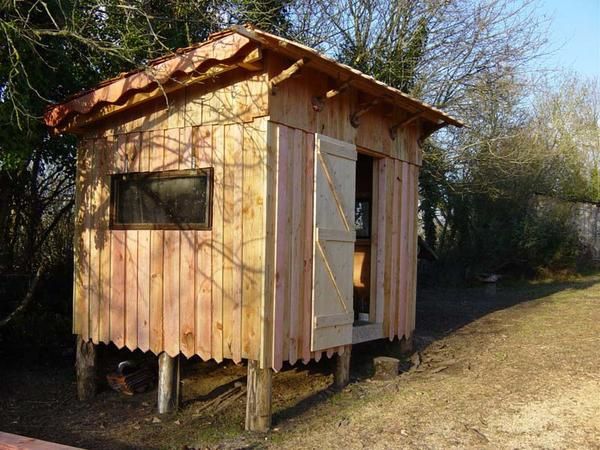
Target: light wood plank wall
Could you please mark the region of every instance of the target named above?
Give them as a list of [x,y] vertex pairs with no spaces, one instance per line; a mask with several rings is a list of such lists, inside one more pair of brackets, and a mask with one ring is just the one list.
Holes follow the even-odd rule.
[[[399,131],[395,140],[389,136],[390,114],[383,106],[362,115],[358,129],[350,125],[349,117],[363,99],[351,88],[326,103],[322,112],[312,110],[312,97],[336,86],[307,68],[300,77],[285,81],[273,96],[268,90],[267,79],[290,63],[267,55],[267,70],[251,76],[236,70],[213,81],[187,87],[168,96],[168,109],[161,98],[94,125],[80,145],[77,170],[74,300],[74,332],[95,341],[160,353],[198,355],[203,359],[258,359],[263,367],[281,368],[284,361],[303,362],[344,352],[344,346],[315,353],[310,351],[312,268],[312,199],[314,135],[318,133],[357,144],[358,149],[376,155],[379,178],[375,197],[386,204],[377,229],[376,259],[380,270],[375,274],[376,294],[384,297],[384,336],[391,338],[411,335],[414,327],[416,281],[418,172],[421,161],[417,122]],[[196,167],[214,167],[213,227],[211,231],[108,230],[110,174],[135,171],[159,171]]]
[[[278,371],[285,361],[293,364],[301,360],[306,363],[312,359],[318,360],[324,355],[330,356],[344,351],[342,346],[320,352],[310,352],[312,272],[313,195],[314,133],[308,133],[302,130],[271,122],[269,128],[269,140],[277,148],[276,175],[271,187],[274,193],[275,243],[273,286],[272,367]],[[411,336],[415,325],[415,305],[416,283],[418,167],[405,161],[385,157],[375,160],[378,173],[377,199],[384,203],[379,209],[377,240],[375,246],[377,254],[372,259],[377,264],[376,283],[376,296],[383,297],[384,338]]]
[[[90,132],[80,144],[77,171],[75,258],[74,332],[95,342],[113,343],[119,347],[187,356],[199,355],[203,360],[228,358],[238,362],[243,358],[260,359],[261,309],[265,281],[266,171],[267,104],[265,74],[259,73],[248,78],[232,72],[215,83],[190,87],[169,97],[169,109],[157,101],[110,119]],[[144,171],[182,170],[203,167],[214,168],[212,230],[109,230],[109,194],[111,174]]]
[[[398,131],[396,136],[393,140],[389,130],[392,125],[401,121],[414,113],[393,108],[387,104],[379,104],[360,117],[360,124],[357,129],[352,126],[349,119],[352,114],[361,108],[363,104],[371,100],[350,87],[340,94],[325,102],[322,111],[316,111],[313,107],[313,97],[322,96],[329,90],[334,89],[347,80],[341,74],[339,80],[335,81],[310,68],[310,63],[308,67],[302,69],[300,76],[288,79],[278,87],[274,95],[269,95],[269,110],[270,120],[286,126],[303,130],[310,133],[319,133],[337,139],[355,144],[359,150],[364,149],[383,157],[398,159],[419,166],[422,160],[421,150],[417,142],[419,125],[418,120]],[[276,76],[279,72],[289,66],[292,62],[266,54],[269,77]]]
[[[418,140],[419,126],[416,122],[398,131],[396,138],[392,139],[388,129],[396,117],[397,122],[409,113],[395,112],[395,116],[382,105],[361,116],[359,128],[352,127],[349,118],[364,100],[351,88],[326,102],[322,111],[318,112],[312,108],[312,98],[335,87],[335,83],[308,68],[302,70],[301,76],[286,80],[269,98],[270,119],[268,145],[273,146],[275,176],[269,188],[274,197],[275,247],[273,258],[273,325],[269,331],[273,337],[269,351],[272,367],[278,371],[286,361],[293,364],[299,361],[319,360],[324,355],[330,356],[345,351],[343,346],[319,352],[310,352],[312,269],[312,212],[314,135],[319,133],[357,145],[357,150],[374,155],[377,173],[376,202],[382,202],[378,217],[372,261],[378,269],[374,275],[376,297],[383,298],[383,336],[392,339],[412,336],[415,324],[417,236],[418,176],[422,158]],[[268,72],[272,78],[292,62],[272,57],[268,61]]]

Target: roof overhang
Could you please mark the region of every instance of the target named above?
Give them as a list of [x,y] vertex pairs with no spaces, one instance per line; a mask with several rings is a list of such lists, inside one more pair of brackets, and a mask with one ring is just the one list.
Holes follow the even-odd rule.
[[49,107],[44,116],[44,122],[56,132],[75,132],[81,127],[162,95],[240,67],[249,70],[261,70],[262,49],[268,49],[294,60],[303,60],[312,68],[335,79],[345,80],[345,84],[376,98],[381,102],[389,103],[406,111],[409,117],[418,117],[423,124],[423,134],[428,135],[445,125],[464,126],[461,122],[438,109],[385,84],[346,65],[341,64],[309,47],[247,26],[235,26],[227,30],[211,35],[209,40],[194,46],[178,50],[173,54],[149,62],[145,68],[122,74],[115,78],[105,81],[92,89],[78,94],[61,103]]

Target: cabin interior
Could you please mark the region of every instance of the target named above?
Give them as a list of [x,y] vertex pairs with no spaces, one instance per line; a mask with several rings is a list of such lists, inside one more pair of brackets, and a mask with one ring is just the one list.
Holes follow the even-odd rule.
[[373,202],[374,183],[375,179],[373,157],[359,151],[356,164],[355,224],[356,228],[356,239],[354,251],[353,292],[354,322],[355,326],[367,323],[371,323],[374,318],[370,307],[371,299],[375,297],[371,291],[371,280],[374,275],[372,261],[372,247],[375,242],[373,232],[375,221],[375,206]]

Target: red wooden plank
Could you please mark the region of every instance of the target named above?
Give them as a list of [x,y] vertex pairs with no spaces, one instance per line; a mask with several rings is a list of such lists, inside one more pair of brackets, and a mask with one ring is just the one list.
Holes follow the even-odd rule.
[[90,220],[89,207],[90,197],[91,161],[90,157],[93,150],[93,141],[83,140],[79,148],[77,156],[78,186],[76,195],[75,254],[74,304],[73,331],[85,339],[89,339],[89,289],[90,267]]
[[125,266],[126,244],[126,232],[119,230],[113,230],[111,234],[111,274],[110,315],[110,340],[119,348],[124,347],[125,327]]
[[98,336],[98,340],[108,344],[110,341],[110,282],[110,235],[109,224],[110,202],[110,176],[107,174],[110,168],[110,156],[114,149],[114,145],[112,139],[103,139],[101,147],[97,152],[99,158],[98,171],[100,175],[99,181],[100,185],[100,204],[98,213],[99,219],[98,225],[97,244],[99,246],[100,254],[98,271],[100,276],[99,297]]
[[138,233],[138,249],[137,282],[138,286],[137,297],[137,346],[144,352],[150,349],[150,308],[151,246],[151,230],[140,230]]
[[212,129],[212,145],[213,191],[212,254],[211,252],[212,264],[212,336],[211,340],[212,350],[212,357],[218,362],[222,360],[223,356],[223,261],[224,257],[223,250],[223,218],[224,200],[223,196],[224,188],[224,131],[223,126],[214,126]]
[[305,183],[304,166],[305,155],[304,150],[305,145],[304,132],[300,130],[295,130],[291,161],[291,232],[290,237],[291,251],[289,317],[289,347],[288,360],[290,364],[295,364],[298,358],[298,351],[302,321],[302,304],[304,271],[302,270],[304,263],[304,242],[305,236],[303,227],[305,195],[303,188]]
[[54,443],[33,438],[19,435],[0,432],[0,450],[82,450],[75,447]]
[[417,261],[417,224],[418,202],[418,166],[411,165],[409,168],[411,185],[410,200],[410,224],[408,237],[409,255],[409,262],[411,270],[409,274],[409,292],[407,298],[410,306],[409,310],[407,327],[407,331],[411,336],[415,327],[416,289]]
[[279,278],[283,281],[284,296],[283,309],[283,342],[282,357],[283,361],[289,360],[290,344],[290,318],[291,312],[292,282],[292,251],[294,244],[294,239],[292,225],[292,215],[294,207],[293,200],[293,169],[295,142],[295,129],[291,128],[286,128],[287,138],[286,153],[286,177],[280,181],[286,183],[282,186],[285,190],[285,195],[282,199],[282,205],[285,209],[285,222],[282,227],[285,232],[285,240],[280,241],[285,247],[285,259],[283,262],[282,271]]
[[211,358],[212,316],[212,283],[211,276],[212,272],[211,257],[211,231],[196,231],[196,275],[195,283],[196,301],[196,344],[195,342],[196,353],[205,361]]
[[116,143],[116,151],[114,154],[114,158],[112,162],[112,169],[114,173],[121,173],[126,171],[127,165],[127,135],[123,134],[117,136]]
[[407,287],[408,273],[410,266],[410,262],[408,258],[408,234],[409,212],[410,181],[408,174],[408,163],[401,161],[402,171],[402,185],[401,208],[401,221],[400,228],[401,232],[400,253],[400,272],[398,294],[399,299],[398,304],[398,311],[397,318],[398,326],[397,333],[400,339],[405,333],[406,328],[407,306]]
[[233,234],[232,245],[232,261],[233,265],[232,282],[233,292],[232,331],[232,360],[237,363],[241,362],[242,356],[242,311],[243,293],[242,289],[243,279],[243,256],[242,251],[243,239],[243,179],[244,175],[243,164],[243,126],[240,124],[233,126],[234,135],[230,136],[234,139],[229,143],[234,147],[229,147],[229,151],[232,151],[234,164],[237,169],[237,172],[233,180],[233,211],[232,230]]
[[232,358],[236,363],[241,361],[242,279],[242,256],[241,252],[242,238],[242,191],[243,169],[241,165],[243,144],[243,129],[241,124],[225,125],[224,137],[225,141],[224,189],[223,238],[224,257],[223,264],[223,326],[224,356]]
[[164,130],[155,130],[151,132],[150,141],[151,139],[151,146],[149,152],[148,171],[158,171],[163,170],[164,164],[164,153],[165,141]]
[[179,335],[181,351],[188,358],[195,354],[195,260],[196,260],[194,252],[196,247],[195,242],[195,232],[190,230],[181,232],[180,281],[180,292],[179,296],[180,310],[180,318]]
[[179,331],[180,313],[180,286],[179,282],[180,278],[180,232],[176,230],[164,230],[164,266],[163,271],[164,275],[163,286],[163,327],[164,351],[171,356],[175,356],[179,354],[180,350],[180,335]]
[[388,158],[377,161],[378,169],[378,189],[377,222],[377,230],[376,281],[376,300],[377,304],[376,317],[377,322],[383,321],[384,317],[385,309],[384,286],[386,253],[388,250],[386,247],[386,197],[388,195],[387,188],[387,174]]
[[285,307],[289,294],[289,202],[289,166],[290,158],[288,128],[284,126],[279,126],[277,185],[277,202],[276,238],[275,293],[273,347],[273,370],[280,370],[283,362],[285,331]]
[[100,139],[93,140],[93,148],[88,158],[90,166],[88,171],[89,181],[89,194],[86,207],[86,213],[85,228],[87,233],[89,233],[89,245],[88,249],[89,255],[88,316],[88,328],[89,336],[94,343],[98,343],[99,327],[100,279],[99,266],[100,268],[100,253],[98,235],[98,225],[100,218],[100,190],[99,165],[99,154],[102,151]]
[[401,162],[397,160],[392,160],[393,172],[393,176],[392,209],[393,213],[392,220],[392,227],[391,231],[392,235],[391,243],[392,261],[390,278],[391,278],[389,307],[388,336],[391,341],[394,337],[397,329],[396,318],[396,313],[398,305],[398,301],[397,297],[398,291],[398,283],[400,267],[399,266],[400,260],[399,256],[400,250],[399,246],[400,240],[399,232],[401,209],[399,208],[401,191],[401,184],[400,180],[401,172],[400,168]]
[[153,150],[152,145],[153,145],[153,141],[152,137],[153,133],[152,131],[141,132],[141,140],[140,149],[139,164],[138,168],[140,172],[145,172],[149,171],[151,158]]
[[164,350],[163,329],[163,291],[164,267],[163,263],[164,253],[164,231],[160,230],[152,230],[150,234],[150,293],[149,316],[150,320],[149,335],[149,342],[150,348],[156,355]]
[[305,181],[303,193],[305,202],[303,211],[304,219],[303,277],[303,295],[302,330],[301,334],[302,338],[302,358],[304,363],[310,361],[310,345],[312,325],[312,292],[313,234],[314,214],[313,209],[314,187],[314,134],[306,134],[305,146],[303,150],[305,161],[304,177]]
[[[195,348],[198,355],[205,361],[212,357],[212,261],[211,253],[212,249],[212,231],[197,231],[195,244],[196,262],[195,276],[196,316],[195,324],[196,336]],[[212,126],[201,126],[193,129],[193,151],[196,167],[201,168],[212,167]]]
[[180,142],[179,165],[180,170],[186,169],[190,169],[194,168],[193,141],[192,131],[192,127],[186,127],[180,129]]
[[193,127],[193,150],[195,161],[195,166],[198,168],[207,168],[212,166],[212,126]]
[[137,317],[138,285],[137,281],[138,277],[138,255],[137,251],[138,235],[138,231],[134,230],[126,230],[125,269],[125,345],[131,350],[137,349],[137,336],[138,322]]
[[180,139],[179,128],[173,128],[165,131],[164,140],[164,155],[163,170],[177,170],[179,167],[180,155],[179,157],[180,145]]
[[244,124],[243,177],[242,211],[243,229],[242,256],[243,256],[242,299],[242,356],[248,359],[259,360],[261,353],[261,310],[266,291],[265,280],[266,265],[265,260],[266,203],[265,199],[267,168],[265,159],[267,118],[261,118],[249,123]]
[[140,172],[142,163],[141,146],[141,133],[137,132],[133,132],[126,135],[126,162],[127,160],[126,168],[127,172]]

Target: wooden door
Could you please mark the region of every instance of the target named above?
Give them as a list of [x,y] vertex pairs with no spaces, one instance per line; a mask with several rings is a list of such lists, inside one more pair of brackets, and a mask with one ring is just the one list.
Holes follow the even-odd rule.
[[317,134],[315,142],[314,233],[312,320],[311,350],[316,351],[349,344],[352,340],[352,326],[354,318],[353,305],[353,259],[355,236],[354,212],[355,204],[355,189],[356,149],[354,145]]

